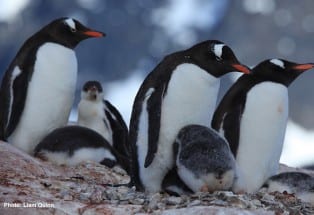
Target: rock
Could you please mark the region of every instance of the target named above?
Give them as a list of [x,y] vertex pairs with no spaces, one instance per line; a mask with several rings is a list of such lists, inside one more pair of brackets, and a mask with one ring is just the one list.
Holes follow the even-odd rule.
[[189,206],[187,207],[197,206],[201,205],[201,201],[199,200],[194,200],[186,206]]
[[221,214],[236,215],[240,214],[251,215],[255,214],[264,215],[273,215],[276,213],[269,211],[265,211],[261,209],[257,210],[247,211],[244,212],[243,210],[235,208],[226,208],[214,206],[195,206],[195,207],[176,209],[170,209],[161,213],[163,215],[179,215],[188,214],[186,215],[193,214],[201,214],[212,215]]
[[181,197],[177,197],[171,196],[167,198],[166,199],[166,204],[171,205],[178,205],[182,203],[183,201]]
[[[93,214],[146,214],[150,213],[159,214],[240,214],[314,214],[314,207],[301,201],[291,194],[275,192],[267,193],[264,188],[254,194],[243,194],[239,195],[229,191],[219,191],[212,193],[199,192],[189,196],[185,195],[177,197],[162,193],[158,193],[150,195],[136,191],[134,187],[117,186],[123,184],[127,184],[130,180],[124,170],[118,168],[110,169],[100,164],[88,161],[72,167],[60,166],[38,160],[26,154],[6,143],[0,141],[0,203],[0,214],[19,214],[23,215],[54,214],[80,214],[84,215]],[[282,171],[291,171],[296,170],[282,165]],[[305,171],[310,175],[314,172]]]

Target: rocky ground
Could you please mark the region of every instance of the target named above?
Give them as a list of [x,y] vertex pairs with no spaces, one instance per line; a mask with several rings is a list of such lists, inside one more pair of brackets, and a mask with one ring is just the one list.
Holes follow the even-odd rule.
[[[246,214],[314,214],[314,207],[297,199],[293,194],[274,192],[276,193],[267,193],[262,189],[256,194],[246,194],[236,195],[231,192],[197,193],[193,195],[177,197],[162,193],[150,195],[138,192],[133,188],[129,188],[125,186],[116,187],[111,185],[128,183],[129,179],[125,172],[119,168],[109,169],[104,166],[92,162],[88,162],[72,167],[58,166],[45,162],[40,161],[25,154],[5,143],[0,142],[0,214],[21,214],[25,215],[32,214],[82,214],[86,215],[91,214],[146,214],[150,213],[159,214]],[[293,169],[283,166],[281,167],[285,171]]]

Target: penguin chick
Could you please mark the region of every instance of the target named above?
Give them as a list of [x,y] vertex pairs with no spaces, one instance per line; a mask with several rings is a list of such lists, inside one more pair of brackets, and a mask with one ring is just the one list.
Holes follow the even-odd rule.
[[307,202],[313,205],[314,205],[314,177],[305,173],[299,172],[284,172],[277,175],[275,175],[271,177],[267,180],[263,186],[264,187],[266,188],[268,192],[276,192],[274,191],[282,192],[286,191],[286,192],[295,194],[298,198],[305,202]]
[[300,64],[281,59],[269,59],[260,63],[252,69],[252,73],[242,75],[232,86],[223,97],[214,114],[212,121],[212,128],[219,132],[228,142],[237,162],[237,166],[241,173],[238,182],[244,182],[244,186],[235,183],[233,191],[237,192],[240,186],[242,191],[251,193],[257,191],[269,177],[277,173],[279,166],[279,160],[281,155],[286,128],[288,117],[289,108],[288,87],[295,79],[305,71],[314,68],[314,63]]
[[81,99],[78,105],[78,125],[90,128],[102,135],[117,152],[126,157],[130,157],[130,154],[127,140],[128,136],[128,129],[125,122],[122,117],[118,110],[108,101],[103,99],[103,89],[101,85],[98,81],[89,81],[84,84],[81,93]]
[[63,164],[66,165],[75,165],[81,162],[89,160],[93,161],[98,162],[110,168],[116,165],[121,165],[121,167],[128,171],[127,166],[127,162],[124,157],[119,155],[103,137],[95,131],[85,127],[77,126],[68,126],[56,129],[49,134],[45,137],[40,142],[36,147],[34,151],[34,156],[55,163],[59,165]]
[[236,169],[235,160],[225,139],[219,136],[217,132],[207,127],[199,125],[188,125],[180,130],[174,144],[174,150],[176,161],[177,172],[180,178],[192,191],[197,192],[201,191],[204,192],[210,192],[218,190],[227,190],[231,188],[236,176]]
[[27,40],[20,49],[5,73],[1,84],[0,95],[0,140],[8,141],[16,147],[30,154],[32,153],[37,143],[50,132],[56,128],[66,125],[72,106],[74,100],[77,77],[77,60],[74,48],[83,40],[94,37],[103,37],[104,33],[92,30],[86,27],[76,20],[67,17],[54,20],[36,33]]
[[138,190],[145,190],[152,193],[161,191],[162,187],[162,182],[166,174],[174,167],[173,150],[173,145],[176,136],[181,128],[190,124],[198,124],[206,126],[210,123],[215,108],[220,82],[220,77],[232,71],[237,71],[249,74],[250,70],[245,66],[240,64],[230,47],[217,40],[208,40],[197,44],[188,49],[176,52],[165,57],[145,79],[136,95],[133,106],[130,122],[129,141],[132,154],[132,171],[131,180]]
[[176,167],[174,168],[168,172],[163,180],[162,185],[162,190],[166,192],[171,195],[177,196],[186,195],[192,194],[193,192],[180,178],[177,172],[177,168]]

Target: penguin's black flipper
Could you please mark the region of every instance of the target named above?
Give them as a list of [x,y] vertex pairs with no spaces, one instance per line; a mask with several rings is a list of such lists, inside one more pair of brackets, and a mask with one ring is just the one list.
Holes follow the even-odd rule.
[[[105,109],[105,113],[111,125],[113,132],[114,130],[113,137],[113,148],[122,155],[128,158],[130,158],[131,154],[129,145],[128,144],[128,129],[126,124],[123,118],[119,112],[109,101],[105,100],[104,99],[104,103],[111,113],[111,114],[107,111]],[[111,115],[112,113],[115,118],[115,120]]]
[[158,148],[158,142],[160,127],[161,107],[162,103],[163,95],[165,91],[166,87],[165,83],[154,90],[149,98],[147,102],[148,122],[148,148],[147,155],[146,155],[144,167],[147,168],[152,162],[154,158]]
[[243,112],[243,107],[240,103],[238,106],[234,107],[234,109],[226,114],[223,125],[222,129],[224,130],[224,135],[227,140],[228,140],[230,148],[230,149],[235,157],[236,156],[239,143],[240,126],[241,116]]
[[[221,130],[223,130],[223,135],[227,140],[229,144],[231,151],[235,157],[237,152],[239,141],[240,127],[240,123],[243,112],[245,107],[246,98],[245,89],[241,86],[247,87],[251,87],[246,84],[250,78],[247,77],[250,75],[242,75],[236,82],[227,92],[224,96],[214,113],[213,118],[211,124],[212,128],[221,133]],[[244,82],[240,84],[239,82]]]
[[[29,74],[33,73],[30,71],[24,71],[20,70],[18,65],[14,65],[14,60],[9,68],[4,77],[1,85],[0,106],[0,139],[5,141],[9,137],[16,127],[18,123],[25,105],[27,90],[29,81]],[[18,89],[25,89],[23,90],[16,90]]]

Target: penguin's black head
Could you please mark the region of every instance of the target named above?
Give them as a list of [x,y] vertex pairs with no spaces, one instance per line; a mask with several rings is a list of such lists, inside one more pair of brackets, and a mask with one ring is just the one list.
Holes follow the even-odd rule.
[[297,77],[305,71],[314,68],[314,64],[312,63],[300,64],[281,59],[269,59],[260,63],[252,69],[252,74],[267,80],[280,83],[283,84],[288,87]]
[[92,101],[101,101],[103,98],[103,90],[101,84],[97,81],[89,81],[84,84],[81,94],[81,98],[84,99]]
[[71,48],[75,48],[77,44],[83,40],[94,37],[101,37],[105,36],[105,34],[101,32],[93,30],[90,29],[86,27],[78,21],[74,19],[65,17],[66,18],[60,18],[53,21],[42,29],[40,32],[41,34],[48,35],[49,40],[53,42],[59,43],[67,47]]
[[216,40],[209,40],[200,43],[192,47],[186,51],[187,55],[187,59],[189,57],[204,69],[216,77],[219,77],[229,72],[238,71],[246,74],[250,73],[250,69],[246,66],[240,63],[231,49],[231,48],[226,45],[220,41]]

